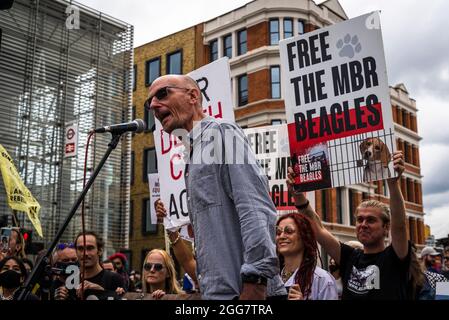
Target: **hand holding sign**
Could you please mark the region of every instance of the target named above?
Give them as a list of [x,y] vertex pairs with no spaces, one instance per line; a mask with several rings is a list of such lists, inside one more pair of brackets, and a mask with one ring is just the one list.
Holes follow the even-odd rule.
[[154,204],[156,213],[157,221],[159,223],[163,223],[163,219],[165,218],[167,214],[166,214],[167,212],[162,201],[159,199],[158,198]]
[[394,169],[397,173],[397,175],[396,177],[391,179],[391,180],[395,181],[399,180],[403,173],[405,169],[405,167],[403,155],[402,151],[396,151],[393,155],[392,160],[393,158],[393,165]]

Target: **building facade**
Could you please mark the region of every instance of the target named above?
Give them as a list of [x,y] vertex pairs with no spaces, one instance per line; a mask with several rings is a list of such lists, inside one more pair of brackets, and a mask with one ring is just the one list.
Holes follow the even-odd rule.
[[[243,128],[247,128],[286,123],[285,107],[282,98],[280,74],[279,40],[331,25],[349,19],[337,0],[329,0],[318,5],[312,0],[285,0],[279,1],[257,0],[191,28],[191,44],[195,45],[191,65],[197,68],[225,56],[229,57],[235,115],[237,123]],[[424,232],[421,181],[419,162],[419,137],[416,123],[417,115],[416,102],[409,97],[403,84],[390,88],[391,101],[398,141],[398,148],[405,152],[406,170],[401,184],[406,202],[410,239],[419,244],[424,244]],[[388,191],[384,182],[377,182],[333,189],[316,191],[314,195],[314,205],[328,229],[342,241],[355,240],[355,209],[362,200],[373,198],[388,203]],[[178,40],[178,48],[171,47],[167,48],[164,44],[171,37],[180,37],[186,30],[135,49],[136,60],[138,64],[137,88],[134,94],[137,114],[142,116],[144,111],[143,104],[147,88],[143,74],[151,73],[151,68],[147,62],[161,55],[161,63],[168,54],[188,44]],[[145,157],[142,153],[147,147],[154,153],[153,136],[149,133],[143,142],[134,136],[133,145],[135,172],[135,178],[145,175],[151,165],[144,162],[149,159],[155,162],[155,155]],[[139,196],[133,185],[132,198],[134,210],[142,210],[141,218],[134,217],[134,232],[138,232],[144,220],[141,198],[149,197],[147,185],[139,188]],[[160,229],[156,237],[139,237],[149,248],[163,245],[162,233]],[[148,46],[159,49],[158,53],[148,55],[143,49]],[[168,67],[163,67],[158,75],[170,73]],[[191,69],[184,69],[181,73],[188,73]],[[144,95],[140,91],[145,88]]]
[[[44,238],[40,239],[35,232],[34,240],[46,244],[52,241],[83,187],[84,153],[88,131],[96,127],[127,121],[131,118],[131,82],[133,51],[133,27],[128,24],[72,1],[48,0],[33,1],[16,0],[10,10],[0,11],[0,27],[2,31],[0,54],[0,125],[3,129],[0,142],[6,148],[13,159],[24,182],[41,205],[40,215]],[[104,238],[106,245],[106,254],[128,247],[128,225],[129,173],[131,138],[124,137],[97,178],[86,199],[86,228],[96,231]],[[78,156],[64,159],[64,135],[65,123],[75,121],[78,125]],[[98,164],[110,140],[109,135],[96,135],[90,147],[87,168],[88,176]],[[81,219],[78,211],[61,239],[70,243],[81,228]],[[11,211],[7,205],[4,186],[0,182],[0,213],[11,217]],[[19,213],[20,226],[31,227],[25,214]]]

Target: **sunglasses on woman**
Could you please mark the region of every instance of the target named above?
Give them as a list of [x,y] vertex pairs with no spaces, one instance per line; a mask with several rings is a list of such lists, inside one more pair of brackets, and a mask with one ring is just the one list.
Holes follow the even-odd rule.
[[295,233],[296,231],[293,227],[287,226],[283,228],[283,229],[279,227],[276,228],[276,235],[279,236],[284,232],[287,235],[291,235]]
[[160,263],[145,263],[144,266],[144,270],[149,271],[150,271],[154,268],[155,271],[160,271],[165,267]]
[[159,100],[163,100],[164,99],[169,95],[170,91],[169,89],[175,89],[186,90],[186,91],[191,89],[189,88],[173,86],[166,86],[157,90],[154,95],[151,96],[145,101],[144,106],[146,109],[150,109],[151,108],[151,104],[153,97],[155,97]]

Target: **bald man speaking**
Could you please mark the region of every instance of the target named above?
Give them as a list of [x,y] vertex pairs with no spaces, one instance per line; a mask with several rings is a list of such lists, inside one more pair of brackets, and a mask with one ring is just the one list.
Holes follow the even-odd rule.
[[202,298],[223,300],[234,299],[261,299],[286,297],[286,292],[279,275],[279,264],[274,243],[276,214],[276,210],[269,194],[268,181],[256,159],[241,128],[234,123],[226,120],[218,120],[203,113],[201,92],[195,80],[185,75],[166,75],[155,80],[150,87],[148,99],[145,104],[146,108],[151,109],[167,133],[178,136],[186,146],[186,164],[185,177],[189,215],[194,231],[197,266],[197,274]]

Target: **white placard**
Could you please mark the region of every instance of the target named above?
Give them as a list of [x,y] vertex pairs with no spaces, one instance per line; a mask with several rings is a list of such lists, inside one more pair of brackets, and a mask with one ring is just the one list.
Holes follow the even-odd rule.
[[158,173],[150,173],[152,174],[148,174],[148,178],[150,197],[150,213],[152,225],[157,223],[157,219],[155,207],[155,203],[160,197],[160,186],[159,177]]
[[[286,182],[287,176],[287,167],[291,166],[287,127],[286,123],[279,125],[272,125],[268,126],[244,129],[245,134],[247,138],[251,148],[268,179],[270,192],[271,197],[278,211],[292,210],[296,211],[296,207],[292,198],[288,191]],[[315,195],[312,193],[306,196],[312,203]]]
[[[188,215],[186,189],[184,177],[185,163],[183,158],[184,146],[177,137],[170,135],[163,131],[161,123],[155,118],[156,125],[156,129],[154,133],[157,155],[161,189],[161,198],[167,210],[167,217],[164,221],[165,227],[169,230],[175,229],[180,226],[190,223]],[[203,112],[208,115],[218,118],[234,120],[234,115],[231,90],[231,82],[228,58],[226,57],[213,62],[194,71],[188,74],[191,77],[196,80],[201,90],[203,99]]]
[[304,191],[336,187],[370,181],[386,179],[395,175],[391,156],[395,149],[394,129],[380,23],[379,12],[373,12],[353,19],[280,41],[282,91],[286,107],[290,152],[295,171],[298,175],[296,185],[299,190]]

